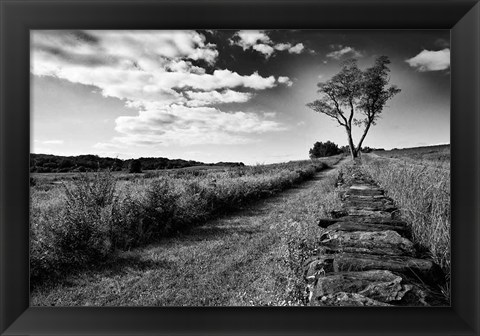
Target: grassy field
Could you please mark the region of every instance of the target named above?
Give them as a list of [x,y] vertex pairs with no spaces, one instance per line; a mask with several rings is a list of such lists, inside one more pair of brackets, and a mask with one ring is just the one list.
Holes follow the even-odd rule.
[[446,169],[450,169],[450,162],[451,156],[450,149],[450,145],[435,145],[437,146],[414,147],[412,148],[396,149],[385,151],[374,151],[374,154],[384,157],[400,159],[406,161],[410,163],[417,163],[426,164]]
[[57,173],[53,182],[51,176],[43,180],[38,177],[31,191],[31,244],[30,263],[32,288],[44,282],[50,282],[82,267],[91,267],[96,263],[107,260],[120,251],[125,251],[183,233],[210,220],[250,203],[276,194],[281,191],[313,178],[317,172],[338,161],[339,156],[323,160],[290,162],[283,164],[266,165],[208,170],[197,170],[193,169],[156,172],[128,176],[108,173],[83,174],[61,180]]
[[[171,237],[161,237],[149,245],[128,250],[119,250],[108,258],[60,278],[56,282],[46,281],[32,289],[31,304],[39,306],[60,306],[83,305],[118,306],[213,305],[217,306],[246,305],[302,305],[304,284],[301,267],[302,261],[313,250],[318,234],[318,228],[315,224],[316,220],[338,205],[339,199],[333,191],[337,175],[334,170],[312,174],[307,182],[290,186],[289,190],[255,202],[248,202],[224,215]],[[258,178],[273,174],[271,166],[253,167]],[[138,180],[119,187],[124,189],[130,184],[140,183],[142,189],[146,180]],[[308,167],[307,163],[294,163],[298,175],[298,165]],[[338,158],[328,160],[332,165]]]
[[[411,228],[414,242],[420,245],[431,258],[441,266],[449,281],[451,266],[450,256],[451,226],[450,174],[449,161],[444,161],[439,165],[430,157],[435,157],[434,153],[429,153],[423,156],[416,151],[406,151],[391,158],[386,155],[379,156],[375,155],[364,155],[362,159],[366,169],[386,191],[390,197],[394,199],[401,212],[401,216],[408,222]],[[438,157],[450,156],[442,147]],[[444,288],[445,296],[449,296],[449,288]],[[414,156],[409,157],[410,153]]]

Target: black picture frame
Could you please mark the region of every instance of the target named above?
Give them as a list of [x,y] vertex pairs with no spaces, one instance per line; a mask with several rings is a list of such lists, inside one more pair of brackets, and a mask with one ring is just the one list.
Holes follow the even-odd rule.
[[[268,335],[479,335],[479,241],[479,156],[480,34],[480,3],[472,0],[336,0],[256,0],[195,0],[160,1],[110,0],[0,0],[1,45],[0,120],[0,334],[5,335],[122,335]],[[199,308],[67,308],[29,307],[28,239],[29,233],[29,151],[30,147],[29,104],[30,77],[29,68],[29,29],[62,29],[67,28],[112,29],[227,29],[451,29],[452,94],[451,99],[452,200],[452,307],[420,308],[279,308],[217,308],[213,307]]]

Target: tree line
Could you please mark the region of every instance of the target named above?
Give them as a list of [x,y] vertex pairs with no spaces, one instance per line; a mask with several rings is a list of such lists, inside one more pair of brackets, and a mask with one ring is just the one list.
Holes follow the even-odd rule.
[[35,173],[53,173],[76,172],[85,172],[109,169],[113,171],[128,171],[134,173],[144,170],[156,170],[182,168],[201,165],[216,166],[244,166],[243,162],[229,162],[207,163],[192,160],[174,159],[170,159],[162,157],[152,157],[122,160],[117,158],[101,157],[94,155],[64,156],[60,156],[45,154],[30,154],[30,172]]

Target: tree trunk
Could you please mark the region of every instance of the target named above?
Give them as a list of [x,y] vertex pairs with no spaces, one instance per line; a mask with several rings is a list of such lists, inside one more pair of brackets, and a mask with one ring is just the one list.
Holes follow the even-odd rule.
[[360,151],[361,149],[361,147],[366,136],[368,132],[371,125],[371,121],[369,120],[368,124],[367,124],[363,134],[357,146],[357,151]]
[[351,130],[350,128],[346,127],[346,129],[348,140],[350,152],[352,160],[356,158],[358,155],[358,154],[355,148],[352,137]]

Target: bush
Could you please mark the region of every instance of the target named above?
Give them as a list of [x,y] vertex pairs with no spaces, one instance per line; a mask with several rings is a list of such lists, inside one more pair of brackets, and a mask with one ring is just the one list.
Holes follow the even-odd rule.
[[310,158],[316,158],[330,156],[336,155],[341,153],[341,151],[335,143],[328,141],[324,143],[322,142],[316,142],[313,147],[309,150],[309,154]]
[[110,234],[114,221],[113,215],[115,210],[116,200],[114,195],[115,185],[115,180],[109,171],[95,174],[92,178],[87,175],[81,175],[69,185],[63,185],[63,194],[60,200],[52,206],[43,207],[32,202],[31,216],[32,220],[31,231],[31,268],[33,277],[41,277],[57,273],[63,268],[73,268],[99,258],[103,258],[110,253],[112,248]]

